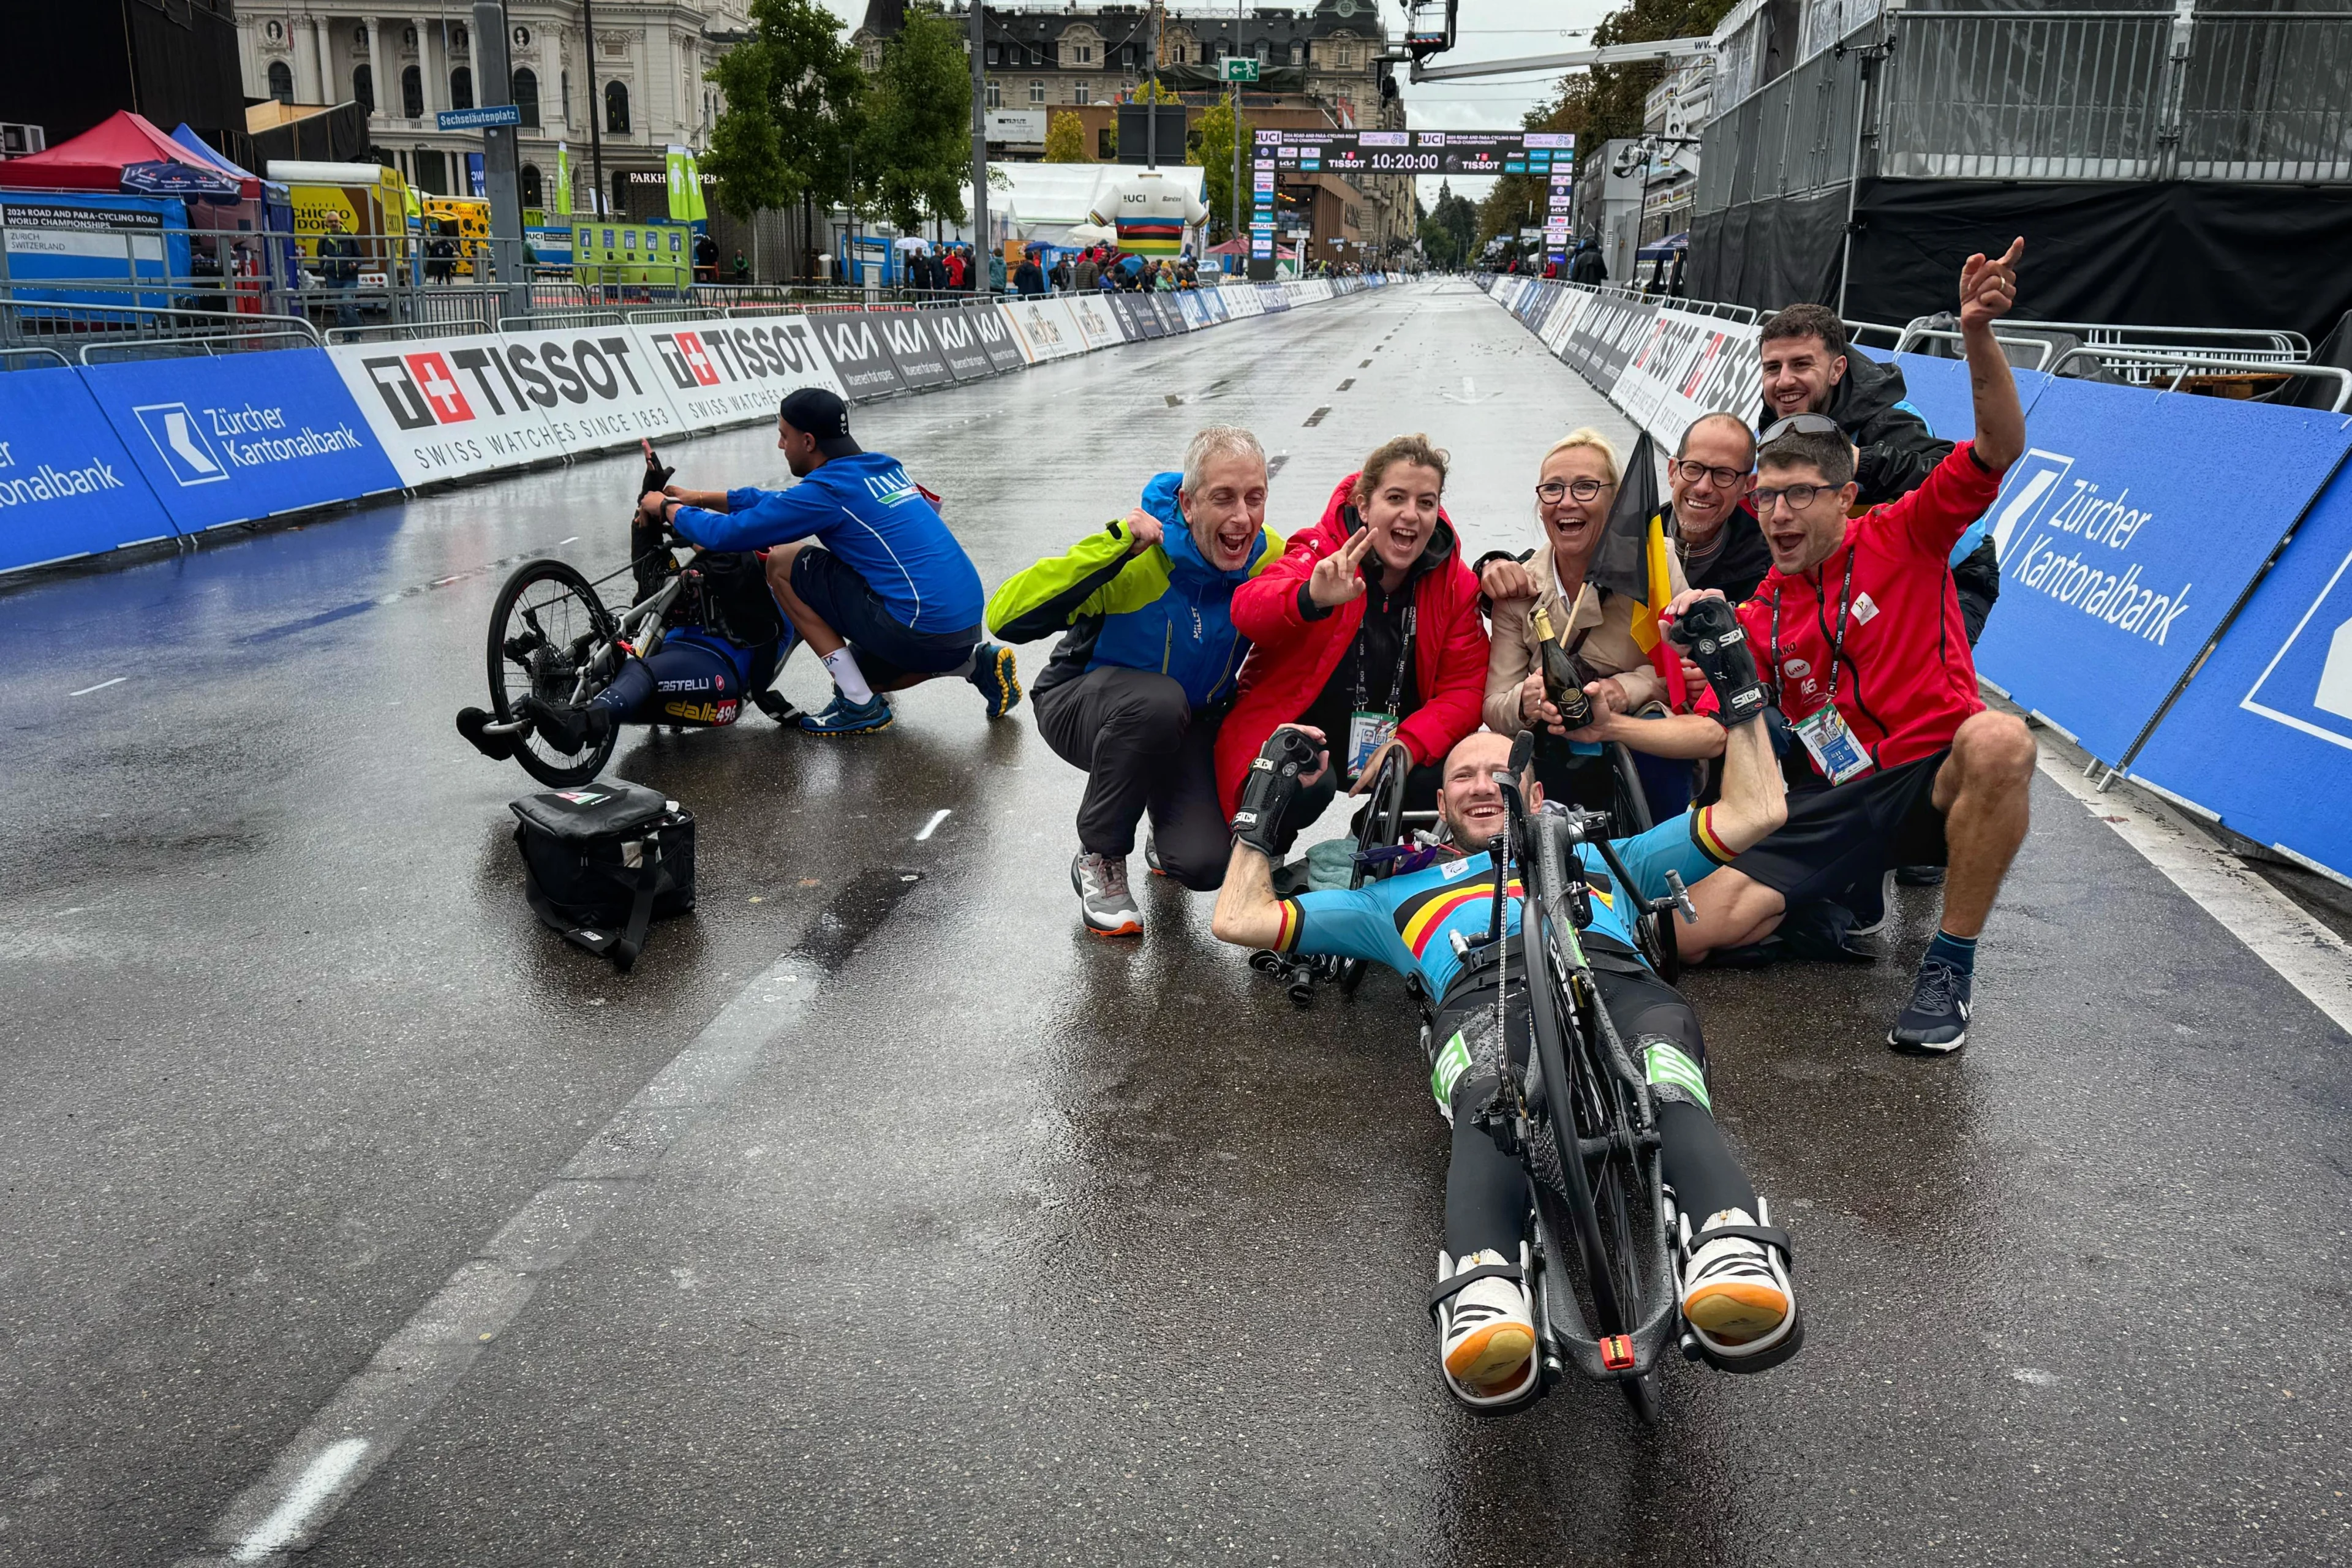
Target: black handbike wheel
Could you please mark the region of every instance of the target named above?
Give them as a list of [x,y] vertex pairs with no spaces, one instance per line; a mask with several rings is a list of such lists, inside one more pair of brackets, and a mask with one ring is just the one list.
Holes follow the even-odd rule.
[[[1569,1037],[1567,1005],[1543,955],[1543,918],[1532,900],[1523,917],[1522,948],[1527,956],[1532,1043],[1545,1090],[1542,1103],[1529,1106],[1549,1147],[1533,1186],[1545,1241],[1553,1253],[1572,1240],[1583,1264],[1581,1277],[1591,1300],[1595,1335],[1629,1334],[1641,1324],[1641,1300],[1636,1235],[1622,1183],[1640,1170],[1630,1151],[1613,1149],[1601,1162],[1598,1176],[1578,1152],[1580,1136],[1597,1137],[1612,1128],[1611,1108],[1616,1109],[1615,1130],[1631,1131],[1630,1109],[1612,1090],[1622,1087],[1596,1058],[1600,1041]],[[1616,1380],[1638,1417],[1647,1425],[1660,1418],[1655,1367],[1640,1378]],[[1564,1258],[1550,1256],[1547,1261],[1562,1271],[1562,1289],[1570,1289]]]
[[[499,722],[513,722],[519,700],[530,694],[553,703],[582,704],[595,693],[583,678],[583,668],[594,651],[615,636],[617,626],[583,575],[564,562],[543,559],[525,563],[503,585],[493,607],[486,649],[492,712]],[[610,759],[617,731],[610,731],[579,752],[563,752],[536,731],[517,741],[514,757],[533,778],[557,788],[576,785],[593,779]]]
[[[1402,841],[1407,769],[1395,752],[1382,763],[1382,770],[1370,793],[1372,800],[1366,820],[1366,832],[1359,843],[1359,850],[1391,847]],[[1343,995],[1352,996],[1361,982],[1367,966],[1360,959],[1343,960],[1339,972],[1339,984]],[[1350,888],[1360,888],[1365,879],[1364,868],[1360,860],[1350,871]]]

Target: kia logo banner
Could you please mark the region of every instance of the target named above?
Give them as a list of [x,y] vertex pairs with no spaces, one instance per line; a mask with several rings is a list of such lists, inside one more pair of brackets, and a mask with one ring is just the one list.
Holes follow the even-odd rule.
[[962,309],[927,311],[923,317],[951,372],[961,383],[994,375],[997,367],[975,332],[971,312]]
[[992,304],[983,304],[966,308],[961,312],[992,365],[1000,373],[1023,368],[1027,361],[998,307]]
[[927,331],[919,317],[929,313],[905,310],[867,310],[863,314],[875,324],[907,390],[926,390],[951,384],[954,378],[942,353]]
[[814,319],[815,331],[842,384],[842,395],[854,401],[866,402],[893,395],[908,389],[882,334],[878,312],[860,310],[822,314]]

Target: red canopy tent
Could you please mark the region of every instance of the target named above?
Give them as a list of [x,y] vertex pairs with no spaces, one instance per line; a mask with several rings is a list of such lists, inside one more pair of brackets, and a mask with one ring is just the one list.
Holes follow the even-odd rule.
[[114,192],[120,191],[126,165],[160,162],[183,163],[211,172],[218,171],[138,113],[122,110],[79,136],[35,154],[0,162],[0,187],[87,190]]

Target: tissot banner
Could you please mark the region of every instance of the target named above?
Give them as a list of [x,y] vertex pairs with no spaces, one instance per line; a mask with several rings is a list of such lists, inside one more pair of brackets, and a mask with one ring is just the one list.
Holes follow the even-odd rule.
[[656,371],[682,424],[697,430],[773,420],[783,395],[803,386],[816,386],[848,396],[816,336],[813,318],[790,315],[635,324],[632,329]]

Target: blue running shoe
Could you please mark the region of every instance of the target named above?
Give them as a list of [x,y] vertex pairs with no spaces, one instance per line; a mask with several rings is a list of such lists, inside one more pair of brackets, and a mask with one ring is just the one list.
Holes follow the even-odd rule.
[[1016,658],[1012,648],[982,641],[974,650],[972,669],[968,679],[984,695],[987,717],[992,721],[1008,715],[1019,703],[1023,694],[1018,677]]
[[1888,1044],[1898,1052],[1915,1055],[1943,1055],[1960,1049],[1968,1035],[1972,976],[1932,955],[1924,961],[1917,974],[1912,997],[1888,1035]]
[[798,727],[805,732],[828,738],[877,733],[890,727],[894,717],[886,699],[878,694],[865,704],[853,703],[837,692],[833,702],[816,715],[801,715]]

